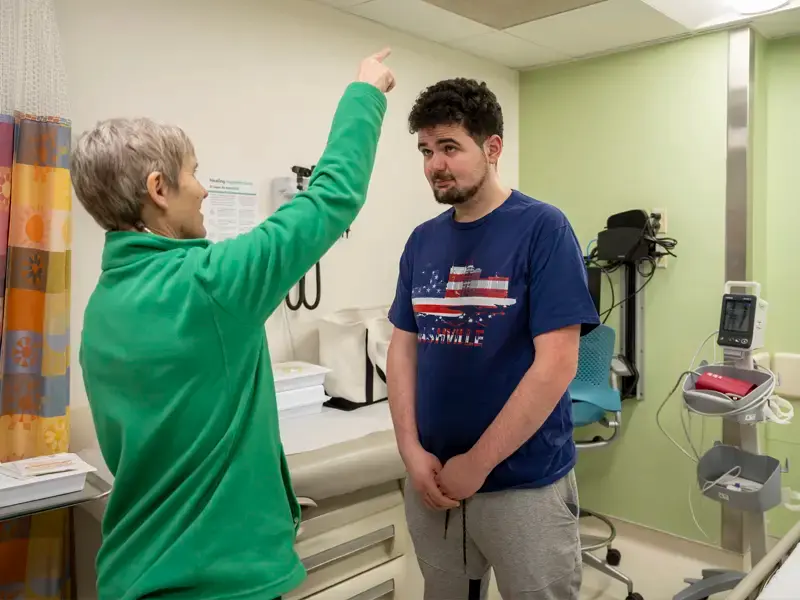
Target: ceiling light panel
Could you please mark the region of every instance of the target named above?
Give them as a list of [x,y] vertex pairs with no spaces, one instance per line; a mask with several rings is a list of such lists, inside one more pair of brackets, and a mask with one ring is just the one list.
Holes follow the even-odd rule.
[[681,35],[689,30],[639,0],[609,0],[601,3],[508,29],[507,32],[524,39],[574,56],[585,56]]

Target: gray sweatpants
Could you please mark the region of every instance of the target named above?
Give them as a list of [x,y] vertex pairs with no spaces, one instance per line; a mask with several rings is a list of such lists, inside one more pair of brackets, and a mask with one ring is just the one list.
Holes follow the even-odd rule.
[[425,584],[424,600],[486,600],[490,578],[490,566],[494,570],[503,600],[578,600],[582,574],[579,530],[577,517],[578,493],[574,471],[561,480],[547,487],[480,494],[464,502],[461,508],[439,512],[428,509],[410,484],[405,487],[405,500],[408,525]]

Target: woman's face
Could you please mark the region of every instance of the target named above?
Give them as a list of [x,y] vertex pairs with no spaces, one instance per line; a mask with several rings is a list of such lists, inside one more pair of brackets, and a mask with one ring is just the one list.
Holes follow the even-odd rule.
[[181,239],[197,239],[206,237],[206,230],[201,209],[202,203],[209,193],[196,178],[197,166],[197,158],[193,156],[186,158],[180,172],[177,189],[171,189],[167,195],[167,217],[176,235]]

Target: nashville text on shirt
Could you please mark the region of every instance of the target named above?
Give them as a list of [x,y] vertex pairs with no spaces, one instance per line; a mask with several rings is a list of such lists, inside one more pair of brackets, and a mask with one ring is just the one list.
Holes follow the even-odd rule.
[[419,343],[430,344],[438,344],[477,347],[481,347],[483,343],[485,330],[482,329],[472,330],[465,328],[425,327],[418,332],[418,339]]

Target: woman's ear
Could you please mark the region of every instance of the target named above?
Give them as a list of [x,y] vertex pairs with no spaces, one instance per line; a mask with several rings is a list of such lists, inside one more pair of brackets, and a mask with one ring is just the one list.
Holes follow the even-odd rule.
[[156,171],[149,174],[146,181],[146,185],[149,197],[156,206],[163,210],[167,210],[167,201],[166,197],[167,187],[163,176],[161,172]]

